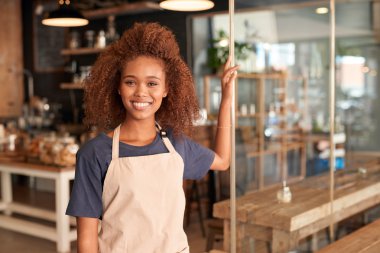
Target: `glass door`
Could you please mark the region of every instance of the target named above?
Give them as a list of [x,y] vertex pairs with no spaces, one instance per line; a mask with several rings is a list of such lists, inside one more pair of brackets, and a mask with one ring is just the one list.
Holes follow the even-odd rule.
[[[293,250],[317,250],[377,217],[375,207],[380,203],[367,191],[376,190],[380,166],[379,137],[380,133],[379,100],[380,95],[378,69],[380,58],[379,36],[380,18],[379,2],[369,1],[351,2],[307,1],[295,4],[267,5],[244,8],[240,1],[236,1],[233,21],[235,60],[240,66],[236,87],[234,112],[235,126],[235,164],[236,222],[235,231],[231,230],[231,209],[230,172],[220,172],[215,175],[216,195],[212,218],[221,220],[224,225],[223,245],[217,245],[217,249],[235,252],[285,252]],[[230,34],[229,13],[218,13],[210,15],[198,15],[191,18],[192,35],[191,60],[201,105],[207,113],[209,124],[215,124],[220,98],[220,68],[228,55]],[[361,223],[354,220],[358,215],[366,219]],[[333,115],[333,127],[330,122]]]

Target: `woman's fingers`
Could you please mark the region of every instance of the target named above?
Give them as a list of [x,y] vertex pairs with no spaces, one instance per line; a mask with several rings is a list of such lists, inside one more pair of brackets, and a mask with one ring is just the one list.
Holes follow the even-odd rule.
[[228,68],[224,71],[223,78],[223,83],[226,84],[228,83],[235,78],[236,78],[237,74],[237,69],[238,71],[239,66],[235,66],[233,67]]
[[231,83],[231,81],[235,79],[237,75],[237,71],[239,67],[238,65],[236,66],[231,67],[230,65],[232,57],[229,55],[225,64],[224,65],[224,69],[222,77],[222,85],[223,87],[230,83]]

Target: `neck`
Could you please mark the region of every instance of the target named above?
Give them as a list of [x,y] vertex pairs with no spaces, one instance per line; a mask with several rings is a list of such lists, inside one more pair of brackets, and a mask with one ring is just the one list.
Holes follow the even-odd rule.
[[155,120],[139,121],[125,120],[121,125],[120,137],[120,141],[122,141],[129,144],[139,146],[150,144],[155,139],[157,132],[156,134]]

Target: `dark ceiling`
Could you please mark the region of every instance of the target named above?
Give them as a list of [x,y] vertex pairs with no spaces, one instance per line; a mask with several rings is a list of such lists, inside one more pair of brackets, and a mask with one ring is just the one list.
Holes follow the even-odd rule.
[[[159,0],[102,0],[72,0],[72,2],[78,9],[85,10],[103,8],[116,6],[125,3],[137,2],[142,1],[146,1],[159,2]],[[262,6],[274,5],[290,3],[311,2],[311,0],[235,0],[235,4],[237,9],[246,8],[250,8]],[[228,0],[213,0],[217,7],[220,5],[227,6]]]

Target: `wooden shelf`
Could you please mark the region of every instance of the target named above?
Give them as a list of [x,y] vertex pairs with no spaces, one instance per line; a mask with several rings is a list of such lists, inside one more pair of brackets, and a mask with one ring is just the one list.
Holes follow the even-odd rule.
[[95,10],[82,11],[82,13],[86,18],[91,19],[103,18],[112,15],[116,15],[135,14],[144,13],[162,10],[162,8],[160,8],[158,3],[153,2],[143,1],[144,2],[129,3],[123,4],[116,6],[107,8],[103,8]]
[[61,89],[83,89],[83,85],[80,83],[61,83],[60,86]]
[[74,49],[65,49],[61,50],[61,55],[81,55],[92,54],[96,54],[101,52],[105,50],[105,48],[78,48]]
[[264,155],[271,155],[278,154],[282,152],[285,152],[293,150],[297,150],[303,147],[304,144],[301,142],[293,142],[285,145],[280,143],[279,142],[278,147],[271,147],[261,150],[248,151],[246,154],[246,156],[250,158],[252,157],[256,157]]
[[[312,133],[305,136],[306,141],[311,142],[318,142],[322,140],[330,141],[330,137],[329,133]],[[335,133],[333,139],[335,144],[338,144],[345,143],[346,139],[346,137],[345,133]]]
[[243,118],[252,118],[261,117],[264,115],[259,113],[251,114],[245,114],[237,113],[236,117],[237,116]]
[[[288,152],[298,152],[300,168],[296,179],[302,179],[306,174],[306,150],[305,143],[303,138],[305,133],[299,126],[288,126],[288,116],[295,112],[294,107],[289,104],[285,103],[289,93],[288,88],[290,80],[300,80],[296,84],[303,93],[307,94],[307,83],[305,78],[301,76],[292,76],[285,72],[261,73],[240,73],[239,71],[235,85],[237,94],[239,92],[239,79],[252,79],[251,83],[255,92],[255,99],[251,101],[255,103],[255,113],[243,115],[238,111],[239,106],[238,95],[235,101],[236,109],[235,113],[236,121],[236,126],[240,127],[237,125],[244,122],[239,119],[248,119],[254,121],[254,128],[240,132],[246,149],[248,143],[253,145],[245,151],[247,159],[255,157],[253,166],[255,175],[255,186],[260,190],[270,186],[265,177],[265,164],[266,156],[271,155],[276,155],[276,176],[280,181],[289,179],[289,171]],[[280,108],[276,112],[276,117],[278,121],[273,127],[274,132],[269,141],[265,135],[266,126],[271,109],[267,108],[266,104],[272,100],[265,102],[269,97],[265,94],[272,91],[272,89],[268,90],[267,85],[272,83],[275,90],[274,98],[276,103],[280,103]],[[211,103],[209,95],[211,94],[211,79],[221,79],[220,74],[204,75],[203,80],[204,105],[207,111],[211,112]],[[307,97],[295,99],[301,95],[297,94],[290,94],[299,107],[300,103],[305,107],[298,111],[304,119],[306,112],[304,108],[307,108]],[[256,142],[251,142],[253,138]],[[248,108],[247,112],[250,112]]]

